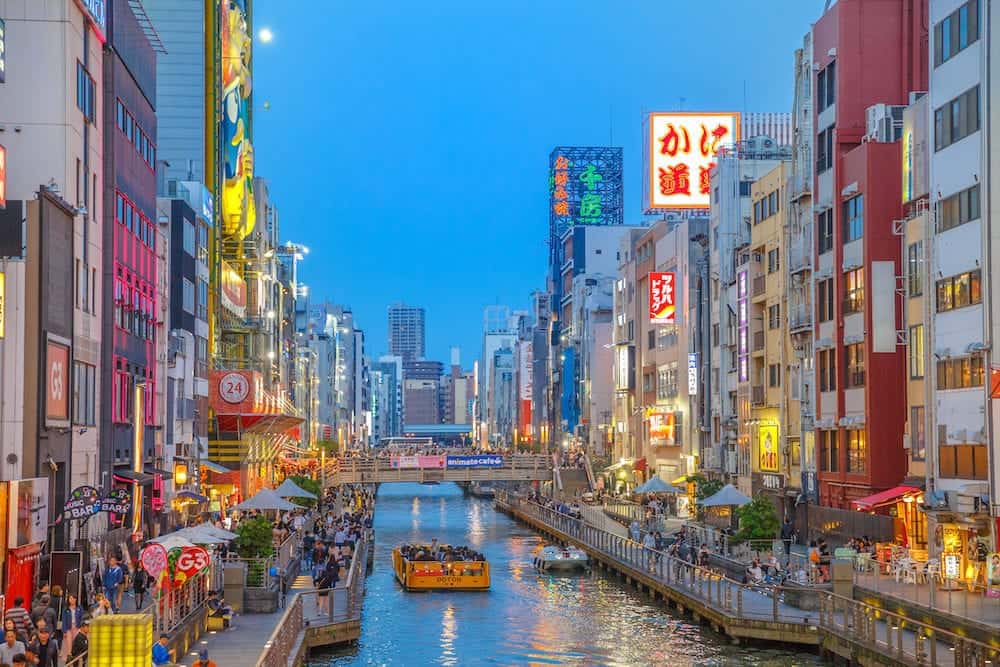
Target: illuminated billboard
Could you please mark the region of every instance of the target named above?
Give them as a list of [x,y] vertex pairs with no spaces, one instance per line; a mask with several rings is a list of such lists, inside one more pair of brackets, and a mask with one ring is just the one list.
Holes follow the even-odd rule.
[[221,189],[221,222],[223,235],[243,239],[253,230],[256,216],[253,192],[254,162],[250,116],[252,87],[251,45],[247,0],[230,0],[219,4],[222,58],[221,103],[221,120],[219,130],[219,140],[221,144],[222,178]]
[[749,333],[748,302],[748,272],[744,270],[739,272],[737,280],[738,334],[738,378],[740,382],[749,382],[749,343],[748,339]]
[[647,410],[647,415],[649,426],[649,432],[650,444],[655,447],[658,446],[674,446],[677,444],[676,439],[676,417],[674,411],[663,408],[655,407]]
[[644,197],[645,209],[650,212],[683,209],[708,209],[710,204],[710,175],[720,149],[739,142],[739,114],[735,112],[705,113],[650,113],[646,121],[645,174]]
[[920,199],[929,193],[929,163],[928,140],[929,135],[927,118],[928,112],[928,96],[926,95],[903,110],[902,150],[902,200],[904,204]]
[[6,208],[6,150],[4,146],[0,144],[0,208]]
[[778,438],[779,436],[777,424],[761,424],[758,428],[758,442],[759,446],[758,453],[759,470],[763,472],[779,472],[779,465]]
[[622,177],[623,149],[610,147],[557,147],[550,153],[549,160],[550,229],[555,239],[567,228],[574,225],[623,225],[623,186]]
[[649,316],[651,324],[656,325],[674,324],[676,320],[676,293],[675,274],[671,272],[650,272],[649,277]]
[[236,267],[222,259],[220,272],[221,278],[221,302],[224,307],[240,318],[244,318],[246,313],[246,284]]

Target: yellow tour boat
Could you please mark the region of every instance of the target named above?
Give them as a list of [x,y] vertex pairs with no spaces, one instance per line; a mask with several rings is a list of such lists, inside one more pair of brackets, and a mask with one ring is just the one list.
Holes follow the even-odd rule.
[[490,588],[489,564],[481,554],[476,554],[467,548],[433,544],[408,544],[397,546],[392,553],[394,574],[403,587],[408,591],[431,590],[486,590]]

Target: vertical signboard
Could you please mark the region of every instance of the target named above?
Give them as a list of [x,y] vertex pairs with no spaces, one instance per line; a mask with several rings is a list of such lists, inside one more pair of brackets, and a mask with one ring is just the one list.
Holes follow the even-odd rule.
[[6,150],[4,146],[0,144],[0,208],[6,208],[6,174],[7,170],[6,157]]
[[623,225],[623,184],[622,177],[623,149],[610,147],[557,147],[549,155],[550,235],[555,239],[568,227],[575,225]]
[[221,188],[221,221],[223,235],[243,239],[254,229],[256,214],[253,193],[254,163],[251,117],[252,71],[252,45],[248,0],[230,0],[219,3],[221,40],[222,81],[219,136],[223,169]]
[[688,353],[688,392],[689,396],[693,396],[697,394],[698,388],[698,353]]
[[5,273],[0,271],[0,340],[2,340],[5,336]]
[[649,277],[649,313],[650,323],[654,325],[676,324],[676,310],[675,306],[676,298],[675,274],[671,272],[650,272]]
[[9,482],[8,547],[12,549],[45,541],[48,527],[48,478],[32,478]]
[[927,117],[928,112],[929,96],[925,95],[903,110],[902,152],[902,199],[904,204],[921,198],[929,193],[929,158],[928,145],[929,135]]
[[5,38],[6,40],[5,24],[4,20],[0,17],[0,84],[5,83],[6,68]]
[[246,317],[246,296],[247,290],[246,283],[240,274],[232,264],[222,259],[220,268],[221,284],[221,301],[223,306],[234,314],[241,318]]
[[758,458],[759,470],[763,472],[779,472],[778,434],[778,424],[762,424],[758,426]]
[[748,305],[748,272],[744,270],[739,272],[737,282],[738,328],[738,378],[740,382],[749,382],[749,342],[748,338],[749,332]]
[[720,149],[736,144],[739,140],[740,127],[739,114],[735,112],[716,113],[650,113],[646,120],[646,135],[644,184],[645,210],[649,212],[684,209],[708,209],[710,204],[710,176]]
[[70,352],[69,346],[52,340],[47,340],[45,368],[46,396],[45,413],[47,421],[64,422],[69,421],[69,392],[70,368],[69,364]]

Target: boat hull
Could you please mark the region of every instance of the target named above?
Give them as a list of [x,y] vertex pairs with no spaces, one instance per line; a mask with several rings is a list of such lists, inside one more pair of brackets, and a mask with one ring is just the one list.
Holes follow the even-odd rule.
[[394,575],[403,588],[408,591],[454,590],[481,591],[490,589],[489,563],[485,562],[465,562],[443,563],[435,561],[418,561],[412,562],[404,559],[398,548],[392,551]]

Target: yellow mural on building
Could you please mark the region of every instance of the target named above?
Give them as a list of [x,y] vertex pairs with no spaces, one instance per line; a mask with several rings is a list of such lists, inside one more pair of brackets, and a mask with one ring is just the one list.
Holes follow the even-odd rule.
[[250,125],[250,106],[252,89],[251,70],[251,52],[252,44],[247,13],[247,0],[231,0],[221,3],[222,91],[221,141],[222,145],[223,179],[221,190],[222,236],[245,238],[254,228],[256,214],[253,193],[254,164]]

